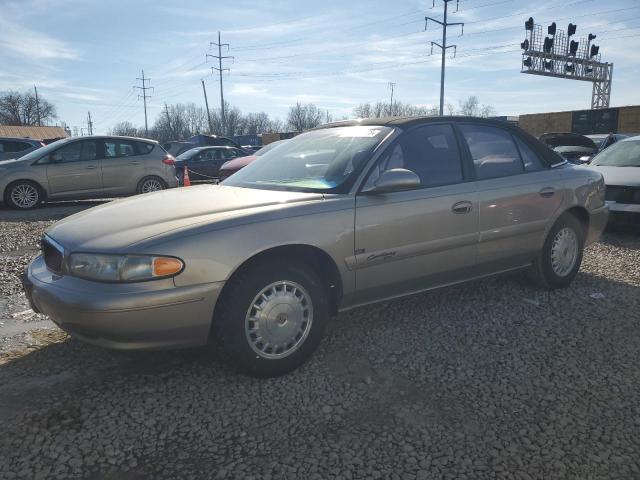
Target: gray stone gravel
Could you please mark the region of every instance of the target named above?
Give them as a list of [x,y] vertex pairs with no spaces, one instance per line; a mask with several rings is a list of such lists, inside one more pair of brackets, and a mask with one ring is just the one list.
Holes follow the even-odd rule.
[[200,350],[138,354],[106,351],[68,339],[39,348],[0,366],[0,478],[47,478],[138,479],[154,478],[357,479],[627,479],[640,478],[640,234],[612,233],[586,251],[583,269],[570,289],[550,293],[532,288],[518,276],[479,281],[345,313],[332,321],[327,337],[312,360],[298,371],[278,379],[258,380],[238,375]]

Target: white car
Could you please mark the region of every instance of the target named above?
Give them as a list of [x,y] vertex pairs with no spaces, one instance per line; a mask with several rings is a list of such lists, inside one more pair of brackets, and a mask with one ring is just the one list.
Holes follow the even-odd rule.
[[606,186],[606,200],[609,206],[610,214],[610,221],[617,224],[640,225],[640,135],[619,141],[597,154],[589,164],[589,168],[599,172],[603,175]]

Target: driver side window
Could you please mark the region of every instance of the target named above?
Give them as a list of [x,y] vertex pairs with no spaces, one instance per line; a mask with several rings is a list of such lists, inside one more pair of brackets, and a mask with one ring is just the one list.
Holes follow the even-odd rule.
[[372,188],[382,173],[388,170],[400,168],[412,171],[419,177],[423,188],[457,183],[463,181],[462,161],[455,135],[451,125],[426,125],[411,129],[401,135],[380,159],[370,174],[365,185],[364,190]]
[[96,141],[76,141],[60,148],[51,154],[51,158],[54,163],[68,163],[80,161],[88,161],[96,159]]

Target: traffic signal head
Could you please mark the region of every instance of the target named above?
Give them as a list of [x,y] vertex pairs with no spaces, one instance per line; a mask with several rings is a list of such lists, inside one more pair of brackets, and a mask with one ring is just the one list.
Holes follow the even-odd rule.
[[553,61],[549,60],[548,61],[544,61],[544,65],[545,69],[549,70],[553,70]]
[[521,43],[521,48],[526,51],[530,49],[529,48],[530,44],[528,39],[525,39],[524,42]]
[[553,38],[545,37],[543,45],[543,48],[544,52],[548,53],[552,51],[554,42]]
[[572,56],[576,56],[579,46],[579,42],[571,40],[573,41],[570,42],[569,53]]
[[569,23],[567,31],[567,34],[569,37],[574,35],[576,33],[577,25],[570,23]]
[[588,36],[588,40],[590,41],[594,40],[597,36],[595,34],[591,34],[591,32]]
[[525,23],[525,29],[528,30],[533,30],[534,25],[534,21],[532,17],[530,17]]
[[531,57],[527,57],[523,62],[523,65],[529,68],[532,66],[532,61]]
[[573,73],[575,70],[575,68],[573,64],[566,64],[565,67],[565,71],[571,73]]
[[548,28],[548,34],[554,36],[555,36],[556,32],[556,24],[554,21]]
[[595,57],[599,52],[599,46],[593,45],[591,45],[590,52],[590,57]]

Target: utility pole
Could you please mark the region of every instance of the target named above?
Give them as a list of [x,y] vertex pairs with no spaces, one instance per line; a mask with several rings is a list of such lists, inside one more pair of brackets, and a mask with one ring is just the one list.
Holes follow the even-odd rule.
[[35,97],[36,105],[36,111],[38,126],[41,126],[41,120],[39,104],[39,100],[38,95],[37,88],[34,84]]
[[[445,74],[446,50],[450,48],[454,48],[454,56],[456,51],[456,45],[447,46],[447,27],[461,25],[461,35],[463,34],[464,28],[464,23],[461,22],[447,23],[448,9],[448,3],[454,0],[442,0],[444,4],[444,8],[443,21],[440,21],[431,17],[425,17],[425,31],[427,28],[429,19],[430,20],[441,25],[442,27],[442,44],[437,44],[439,43],[431,41],[431,53],[433,53],[433,47],[434,45],[440,48],[442,53],[441,62],[441,77],[440,100],[440,116],[444,116],[444,96]],[[456,13],[458,10],[458,6],[459,0],[456,0]],[[433,0],[433,5],[435,8],[435,0]]]
[[169,129],[172,137],[175,135],[171,126],[171,122],[167,104],[165,101],[165,113],[167,120]]
[[208,124],[209,128],[209,133],[212,134],[213,132],[212,124],[211,119],[209,107],[206,90],[204,79],[201,80],[203,89],[204,96],[207,115]]
[[73,136],[76,137],[78,136],[78,128],[79,127],[75,126],[73,128]]
[[389,82],[388,84],[391,91],[390,106],[390,114],[392,117],[393,113],[393,100],[394,90],[396,83],[392,82]]
[[133,87],[139,89],[143,92],[142,95],[138,95],[138,99],[143,98],[144,107],[145,123],[145,135],[148,136],[148,131],[147,108],[147,99],[152,97],[146,94],[146,90],[153,90],[153,87],[147,86],[147,82],[150,82],[151,78],[145,78],[144,71],[142,69],[142,78],[138,77],[135,79],[142,81],[142,86],[135,86]]
[[87,127],[88,135],[93,135],[93,123],[91,117],[91,113],[90,111],[88,112]]
[[218,33],[218,43],[210,42],[210,47],[214,45],[218,47],[218,55],[213,55],[207,54],[206,58],[210,57],[218,59],[218,67],[212,67],[212,74],[213,70],[217,70],[219,74],[220,88],[221,110],[221,123],[222,133],[224,134],[226,124],[225,117],[224,99],[223,92],[223,87],[222,74],[224,70],[229,71],[229,68],[222,68],[222,60],[224,59],[235,58],[232,56],[222,56],[222,47],[226,46],[228,52],[229,48],[229,44],[225,43],[221,43],[221,35],[219,30]]

